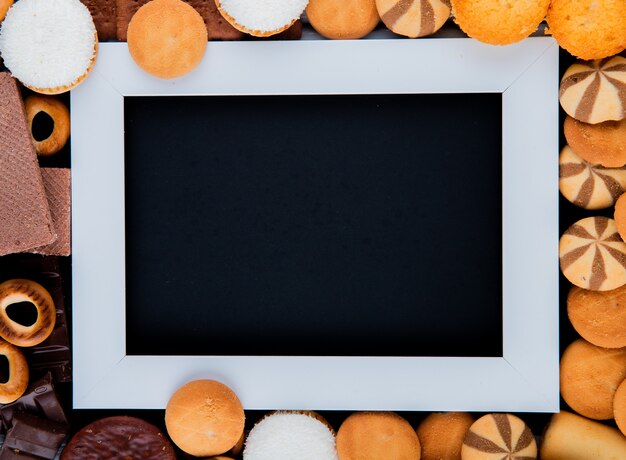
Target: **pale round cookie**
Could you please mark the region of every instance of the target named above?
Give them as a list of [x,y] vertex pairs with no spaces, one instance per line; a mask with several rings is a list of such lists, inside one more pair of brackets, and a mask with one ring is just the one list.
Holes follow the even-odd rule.
[[428,416],[421,422],[416,431],[421,445],[421,460],[461,460],[461,452],[464,439],[470,427],[474,423],[474,419],[471,414],[460,412],[449,412],[447,413],[433,413]]
[[461,460],[488,460],[517,459],[531,460],[537,458],[537,447],[535,439],[529,427],[519,418],[510,414],[487,414],[473,423],[465,437],[462,449]]
[[416,433],[404,418],[392,412],[357,412],[349,416],[342,424],[337,433],[337,450],[340,460],[379,460],[383,458],[398,460],[420,460],[421,450],[420,442]]
[[197,67],[203,58],[208,40],[207,30],[202,16],[191,6],[181,0],[153,0],[140,7],[130,21],[127,34],[128,48],[131,55],[136,64],[146,72],[159,78],[168,79],[179,77],[187,74]]
[[576,57],[587,60],[600,59],[617,54],[626,48],[626,2],[622,0],[552,0],[546,18],[550,32],[554,37],[560,46]]
[[241,403],[234,392],[224,384],[213,380],[195,380],[184,385],[175,392],[168,401],[165,412],[165,421],[168,434],[174,443],[182,450],[187,453],[198,457],[219,455],[234,447],[241,437],[244,429],[245,415]]
[[586,417],[598,420],[605,420],[613,418],[613,400],[617,387],[626,377],[626,348],[614,349],[607,349],[595,346],[582,339],[578,339],[567,347],[561,358],[560,367],[560,380],[561,396],[573,410]]
[[596,124],[589,124],[580,122],[567,115],[564,125],[564,133],[569,145],[580,157],[592,164],[596,164],[611,168],[618,168],[626,165],[626,119],[619,121],[608,121]]
[[254,36],[263,37],[277,34],[289,28],[304,12],[309,0],[266,0],[262,1],[256,0],[215,0],[216,6],[224,18],[236,29]]
[[626,91],[624,87],[626,83],[626,58],[619,56],[605,59],[587,62],[579,61],[569,67],[563,76],[560,85],[560,103],[565,112],[572,117],[582,122],[594,124],[606,121],[618,121],[626,118]]
[[617,425],[621,432],[626,436],[626,378],[620,385],[616,391],[614,398],[613,406],[614,412],[614,418]]
[[620,237],[614,220],[603,217],[597,216],[583,219],[577,222],[565,231],[560,240],[559,245],[560,267],[565,277],[575,285],[587,289],[601,291],[612,290],[626,284],[626,245]]
[[375,28],[379,21],[375,0],[343,0],[339,2],[335,0],[310,0],[306,10],[307,17],[312,27],[321,35],[330,39],[357,39],[366,36]]
[[506,45],[520,41],[535,32],[545,17],[550,0],[503,1],[499,0],[452,0],[452,8],[454,20],[467,35],[482,42],[494,45]]
[[376,0],[376,5],[381,19],[388,29],[397,34],[413,38],[431,35],[440,29],[450,16],[451,10],[449,0],[420,0],[409,2],[405,0]]
[[626,285],[610,291],[591,291],[574,286],[570,290],[567,301],[567,310],[570,321],[578,333],[589,342],[597,346],[605,348],[619,348],[626,347]]
[[576,154],[570,146],[565,146],[561,152],[559,159],[559,188],[563,196],[572,203],[580,207],[591,210],[604,209],[613,205],[626,189],[626,167],[612,169],[589,163]]

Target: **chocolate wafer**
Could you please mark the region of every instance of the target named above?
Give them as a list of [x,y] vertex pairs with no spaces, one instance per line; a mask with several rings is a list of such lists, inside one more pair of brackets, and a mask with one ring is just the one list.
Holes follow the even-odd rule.
[[89,10],[91,14],[98,34],[99,41],[115,40],[117,36],[116,21],[116,0],[80,0]]
[[53,225],[57,235],[57,239],[50,244],[30,250],[29,252],[46,255],[52,255],[69,256],[71,252],[71,245],[70,234],[71,218],[70,203],[71,199],[70,180],[70,170],[66,168],[41,168],[41,173],[51,214]]
[[51,243],[56,238],[35,150],[33,145],[20,94],[15,80],[7,73],[2,72],[0,76],[0,175],[0,228],[0,256],[16,252],[20,252]]

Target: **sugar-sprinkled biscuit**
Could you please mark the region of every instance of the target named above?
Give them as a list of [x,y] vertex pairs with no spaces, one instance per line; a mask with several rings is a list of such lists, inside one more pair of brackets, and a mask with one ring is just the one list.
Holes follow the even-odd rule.
[[537,445],[531,430],[520,418],[510,414],[487,414],[473,423],[465,437],[462,449],[462,460],[500,460],[504,459],[521,460],[531,460],[537,458]]
[[626,284],[626,245],[622,240],[619,234],[614,220],[603,217],[597,216],[583,219],[577,222],[567,229],[560,239],[559,250],[561,270],[566,278],[575,285],[586,289],[602,291],[614,289]]
[[407,36],[412,38],[430,35],[439,30],[450,16],[451,9],[449,0],[421,0],[417,1],[395,0],[376,0],[376,5],[381,19],[388,29],[397,34]]
[[559,182],[560,191],[567,200],[580,207],[591,210],[607,208],[613,205],[626,189],[626,167],[612,169],[590,163],[581,158],[570,146],[565,146],[561,152],[559,160],[560,177]]
[[582,122],[593,124],[611,120],[618,121],[626,118],[626,58],[618,55],[611,58],[586,62],[579,61],[569,67],[563,76],[560,85],[560,103],[565,112],[572,117]]

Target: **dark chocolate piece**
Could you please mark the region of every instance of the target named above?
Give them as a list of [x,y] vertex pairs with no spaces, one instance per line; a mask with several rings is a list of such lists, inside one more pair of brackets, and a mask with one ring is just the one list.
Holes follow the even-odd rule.
[[165,435],[156,427],[145,421],[134,417],[122,416],[116,416],[98,420],[86,426],[74,435],[61,454],[61,460],[110,459],[127,459],[176,460],[175,451]]
[[67,435],[68,429],[67,425],[50,421],[33,415],[21,412],[15,412],[13,419],[13,425],[5,437],[4,446],[18,452],[22,452],[47,459],[54,459],[61,444]]
[[25,412],[43,417],[51,421],[65,424],[68,422],[64,411],[55,391],[50,371],[43,378],[29,386],[24,395],[12,403],[0,406],[0,418],[5,429],[9,429],[13,424],[14,413]]
[[18,450],[12,449],[5,445],[4,444],[0,450],[0,460],[29,460],[31,459],[36,460],[40,460],[41,457],[36,457],[22,452]]

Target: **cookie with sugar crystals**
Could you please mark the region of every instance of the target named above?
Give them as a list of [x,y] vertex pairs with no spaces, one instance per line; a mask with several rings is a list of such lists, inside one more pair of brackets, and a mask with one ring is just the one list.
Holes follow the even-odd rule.
[[612,206],[626,190],[626,167],[616,168],[607,168],[589,163],[582,158],[569,146],[565,146],[561,152],[559,160],[560,177],[559,182],[559,187],[562,194],[567,200],[580,207],[591,210],[602,209]]
[[529,427],[519,418],[510,414],[499,414],[495,413],[485,415],[472,424],[465,437],[461,454],[463,460],[485,460],[518,459],[531,460],[537,458],[537,447],[535,439]]
[[381,19],[388,29],[397,34],[413,38],[431,35],[441,28],[450,15],[451,9],[449,0],[423,0],[408,2],[404,0],[376,0],[376,5]]
[[614,220],[599,216],[595,216],[580,220],[567,229],[562,236],[559,243],[560,267],[565,277],[573,284],[585,289],[604,291],[618,288],[626,283],[626,245],[622,240],[619,234]]
[[619,121],[626,118],[626,58],[618,55],[611,58],[587,62],[578,61],[567,69],[561,81],[560,88],[560,103],[565,112],[572,117],[582,122],[594,124],[611,120]]

